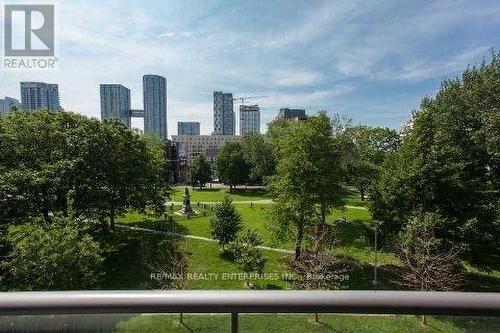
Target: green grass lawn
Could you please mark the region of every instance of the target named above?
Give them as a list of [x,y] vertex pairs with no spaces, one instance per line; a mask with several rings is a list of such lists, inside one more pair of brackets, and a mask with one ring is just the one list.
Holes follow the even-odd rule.
[[[332,223],[337,219],[344,217],[351,222],[346,225],[336,226],[339,240],[335,250],[335,254],[343,255],[352,259],[361,261],[368,262],[373,260],[373,247],[372,243],[373,233],[371,229],[372,216],[367,209],[350,208],[343,211],[335,211],[328,218],[328,223]],[[246,204],[236,204],[235,207],[241,215],[243,225],[243,229],[251,229],[260,233],[266,246],[270,246],[287,249],[294,249],[293,240],[285,242],[276,242],[266,227],[266,223],[267,217],[266,212],[269,208],[269,204]],[[209,220],[213,213],[210,209],[206,209],[206,216],[203,215],[203,206],[198,207],[195,203],[192,207],[200,213],[188,219],[183,216],[174,215],[175,223],[174,227],[176,232],[205,237],[210,238],[209,224]],[[125,224],[153,229],[158,227],[159,221],[136,213],[129,213],[119,219],[118,221]],[[379,258],[382,264],[395,264],[396,262],[393,256],[381,250]],[[168,223],[164,223],[164,227],[169,231],[173,230],[172,225]],[[173,211],[176,211],[181,207],[175,206]]]
[[358,192],[354,188],[346,186],[343,188],[343,192],[342,194],[346,205],[355,206],[361,206],[365,207],[369,204],[368,203],[365,198],[365,201],[362,201],[360,196]]
[[[261,332],[275,332],[298,333],[308,332],[329,333],[421,333],[492,333],[500,331],[500,319],[495,318],[439,317],[429,317],[427,326],[423,327],[420,323],[420,318],[416,316],[402,315],[389,316],[375,315],[366,316],[356,315],[345,315],[321,314],[319,323],[314,322],[314,314],[241,314],[239,320],[240,332],[254,333]],[[207,315],[191,314],[185,314],[182,325],[178,320],[178,314],[166,314],[164,315],[140,315],[129,319],[118,324],[115,331],[122,333],[135,332],[153,332],[157,333],[166,332],[229,332],[230,319],[228,315],[220,314]]]
[[[118,228],[107,235],[101,240],[106,244],[107,257],[104,263],[105,272],[100,288],[105,289],[147,289],[151,279],[151,273],[158,273],[153,269],[144,265],[141,256],[141,247],[145,242],[153,246],[162,242],[175,242],[176,246],[181,247],[185,250],[188,262],[188,272],[193,273],[187,276],[185,289],[245,289],[245,278],[233,275],[242,272],[238,265],[220,253],[218,244],[194,239],[184,239],[152,234],[141,231],[133,231]],[[289,283],[283,280],[281,273],[283,273],[282,260],[283,254],[272,251],[264,251],[264,256],[267,261],[265,267],[266,278],[250,280],[256,289],[280,289],[289,288]]]
[[[254,201],[270,199],[270,198],[266,190],[262,189],[247,189],[243,186],[240,188],[235,189],[231,192],[226,188],[203,188],[201,191],[197,188],[188,187],[191,195],[191,201],[193,204],[197,202],[217,202],[222,200],[227,193],[234,201]],[[185,187],[173,187],[172,190],[170,201],[182,202],[185,189]]]
[[[448,333],[461,332],[491,333],[500,331],[500,320],[487,318],[441,317],[429,317],[427,327],[422,327],[419,318],[414,316],[383,316],[341,315],[321,314],[321,323],[314,323],[312,314],[288,314],[284,315],[272,314],[249,314],[240,316],[240,332],[247,332],[370,332],[423,332],[427,333],[436,332]],[[112,255],[105,262],[106,273],[101,288],[106,289],[146,289],[152,271],[143,266],[138,252],[141,243],[148,242],[152,244],[173,240],[172,238],[143,232],[117,229],[106,236],[105,242],[109,244]],[[242,272],[237,265],[220,254],[218,244],[197,240],[176,238],[176,244],[185,248],[188,259],[190,272],[196,272],[197,276],[188,279],[185,289],[244,289],[244,281],[239,279],[221,279],[222,274]],[[178,323],[178,314],[167,314],[163,315],[139,315],[119,323],[116,328],[115,332],[229,332],[229,317],[225,315],[208,315],[188,314],[184,316],[184,326]],[[351,278],[344,287],[351,289],[369,289],[370,271],[351,272]],[[263,251],[267,260],[265,272],[270,274],[283,272],[282,261],[283,254],[270,251]],[[256,289],[290,289],[290,284],[282,279],[253,280]],[[199,278],[209,274],[217,274],[218,278]]]
[[[369,211],[363,207],[358,195],[352,190],[346,189],[345,196],[346,201],[350,207],[344,210],[335,210],[327,219],[327,223],[332,224],[337,219],[344,217],[351,222],[346,225],[335,226],[337,234],[337,242],[332,250],[333,254],[344,257],[352,263],[355,268],[350,274],[351,279],[346,287],[353,289],[372,289],[371,283],[374,259],[372,217]],[[193,196],[201,201],[214,202],[206,205],[200,204],[193,200],[193,208],[198,211],[198,215],[189,218],[173,214],[175,222],[173,225],[157,219],[132,212],[118,219],[119,223],[133,226],[170,231],[174,230],[179,233],[210,238],[209,220],[213,213],[212,209],[216,203],[217,198],[222,198],[226,191],[225,189],[209,190],[193,190]],[[251,204],[240,194],[234,194],[234,201],[247,201],[234,204],[242,218],[243,230],[251,229],[260,233],[266,246],[291,250],[295,248],[292,240],[284,241],[275,241],[266,226],[267,212],[270,207],[269,203]],[[199,270],[203,270],[207,272],[223,270],[236,267],[234,263],[218,256],[217,244],[200,241],[188,240],[185,247],[191,252],[189,261]],[[500,272],[496,271],[488,273],[477,271],[468,266],[466,290],[477,291],[500,291]],[[379,253],[379,272],[382,282],[379,287],[383,289],[398,289],[401,288],[390,283],[397,271],[398,261],[390,252],[383,249]],[[240,289],[233,281],[220,282],[207,280],[189,284],[190,288],[207,288]],[[267,251],[269,258],[268,267],[275,267],[280,271],[281,253]],[[180,196],[184,188],[177,188],[174,195]],[[174,206],[173,210],[169,210],[169,215],[177,211],[181,206]],[[264,192],[255,197],[263,199],[268,198]],[[286,281],[281,284],[277,282],[276,287],[286,287]]]
[[[189,272],[195,272],[203,275],[188,277],[187,289],[245,289],[245,278],[235,275],[242,272],[238,265],[221,253],[217,244],[193,239],[187,239],[185,245],[189,263]],[[263,255],[267,259],[264,270],[264,275],[262,279],[255,279],[250,281],[254,286],[255,289],[290,289],[289,283],[283,280],[282,274],[285,270],[282,263],[282,259],[284,254],[272,251],[263,251]],[[213,276],[213,278],[206,279],[200,278],[204,276]]]
[[[351,289],[371,289],[373,252],[371,223],[372,219],[370,214],[366,209],[350,208],[344,211],[336,211],[328,217],[328,223],[332,224],[337,218],[345,217],[351,222],[346,225],[336,226],[339,240],[333,250],[334,254],[345,257],[354,264],[355,268],[350,275],[350,280],[345,283],[345,287]],[[206,217],[201,214],[190,218],[174,215],[175,223],[172,225],[161,220],[157,220],[135,213],[128,214],[119,219],[119,222],[128,225],[152,229],[158,229],[192,235],[210,238],[209,220],[213,213],[210,209],[206,209]],[[234,263],[220,256],[217,244],[199,240],[188,239],[186,243],[190,265],[190,271],[209,273],[223,272],[238,268]],[[271,207],[267,204],[256,205],[244,204],[235,204],[236,208],[241,215],[244,229],[251,229],[259,232],[263,236],[264,245],[274,247],[293,250],[294,246],[293,241],[278,242],[274,241],[266,226],[266,211]],[[195,289],[240,289],[242,285],[233,281],[223,281],[205,280],[205,281],[192,281],[187,287]],[[268,261],[266,265],[266,272],[279,273],[283,272],[281,261],[283,254],[278,252],[264,251]],[[398,263],[392,254],[381,251],[379,255],[379,262],[381,266],[380,274],[383,281],[384,275],[384,269],[388,270]],[[289,285],[284,281],[265,281],[257,284],[258,288],[281,288]],[[177,211],[181,207],[175,206],[173,212]],[[194,209],[204,210],[200,208],[194,205]],[[385,288],[392,288],[388,284]]]
[[[228,188],[203,188],[202,190],[188,186],[190,192],[192,204],[196,204],[196,202],[217,202],[222,200],[225,195],[229,195],[235,202],[242,201],[252,201],[267,200],[271,199],[268,193],[265,189],[257,189],[251,188],[247,189],[243,186],[230,192]],[[367,201],[363,202],[355,189],[348,187],[344,187],[342,194],[347,205],[354,206],[367,206]],[[185,190],[185,186],[173,187],[170,197],[170,201],[178,202],[182,202]]]

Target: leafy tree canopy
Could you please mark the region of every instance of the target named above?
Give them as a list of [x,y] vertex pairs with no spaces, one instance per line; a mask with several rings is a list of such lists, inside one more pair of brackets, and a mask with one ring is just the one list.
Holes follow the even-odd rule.
[[229,184],[231,190],[237,185],[247,183],[249,179],[250,169],[244,157],[242,144],[238,142],[226,142],[225,144],[219,152],[216,162],[217,166],[217,169],[220,179]]
[[234,206],[230,197],[226,195],[222,202],[218,203],[215,208],[215,216],[210,218],[210,230],[212,237],[218,241],[221,246],[224,246],[235,239],[238,233],[241,228],[241,216],[236,210]]
[[250,180],[253,182],[262,183],[270,176],[274,174],[276,162],[272,147],[270,140],[264,135],[255,133],[251,133],[243,138],[242,145],[245,160],[250,167]]
[[382,174],[376,186],[372,210],[376,218],[386,221],[384,228],[385,234],[389,235],[399,231],[408,220],[412,212],[436,212],[446,220],[438,226],[438,236],[450,243],[461,243],[465,249],[462,253],[462,257],[478,267],[485,268],[498,266],[500,262],[500,243],[496,240],[500,234],[499,201],[500,180],[500,158],[498,151],[500,108],[500,56],[494,53],[489,63],[467,69],[459,78],[445,80],[436,96],[425,98],[414,118],[412,131],[405,137],[399,150],[384,163]]
[[42,216],[47,224],[52,223],[52,216],[61,212],[65,215],[108,216],[113,224],[114,217],[129,208],[144,209],[150,205],[158,211],[163,209],[165,197],[168,193],[168,167],[166,163],[164,143],[158,139],[146,136],[140,136],[116,121],[108,121],[102,122],[69,112],[60,112],[35,111],[31,112],[12,112],[5,118],[0,120],[0,223],[26,222]]
[[204,155],[198,155],[194,160],[192,164],[190,169],[191,173],[191,181],[193,185],[197,185],[201,190],[204,185],[212,180],[212,171],[210,163],[206,159]]
[[343,176],[341,157],[338,141],[332,135],[332,128],[330,119],[321,111],[317,116],[288,125],[287,130],[283,132],[277,143],[279,157],[275,175],[271,179],[269,186],[275,203],[271,209],[270,218],[270,227],[273,231],[283,233],[281,237],[287,235],[291,232],[290,228],[295,229],[296,259],[300,256],[302,242],[307,225],[319,220],[321,224],[325,223],[329,209],[343,206],[340,186]]
[[74,290],[95,288],[100,278],[100,271],[103,260],[99,244],[81,230],[76,223],[63,220],[56,220],[52,225],[48,226],[37,223],[32,223],[9,228],[8,241],[12,249],[8,259],[5,263],[7,273],[6,278],[7,285],[13,289],[28,290]]

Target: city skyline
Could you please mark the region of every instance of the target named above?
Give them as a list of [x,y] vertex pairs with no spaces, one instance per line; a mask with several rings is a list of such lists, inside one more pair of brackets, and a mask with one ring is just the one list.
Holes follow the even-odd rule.
[[0,118],[5,116],[10,112],[11,108],[15,107],[19,108],[21,105],[19,100],[6,96],[4,98],[0,98]]
[[131,116],[130,118],[131,108],[130,89],[120,84],[100,84],[101,120],[108,120],[117,119],[129,128],[131,125]]
[[[99,85],[100,109],[99,120],[118,120],[130,128],[138,128],[131,125],[133,118],[142,118],[144,122],[142,131],[146,133],[153,133],[164,139],[168,139],[166,128],[168,123],[167,116],[167,79],[161,76],[152,74],[143,75],[143,93],[145,102],[142,109],[132,109],[131,104],[131,90],[122,84],[112,83],[103,83]],[[233,98],[233,94],[220,91],[213,91],[213,129],[210,135],[243,136],[251,132],[260,133],[260,105],[246,105],[246,99],[263,98],[268,96],[246,97]],[[0,117],[6,116],[9,112],[11,107],[16,107],[29,111],[37,109],[46,109],[50,111],[65,111],[60,102],[58,84],[43,82],[20,82],[21,104],[17,99],[6,96],[0,100]],[[177,121],[177,135],[200,135],[200,122],[190,121]],[[234,102],[240,100],[238,117],[240,127],[236,127],[237,113],[234,109]],[[303,112],[305,117],[305,110],[298,110]],[[279,117],[283,109],[280,109]]]
[[21,107],[26,110],[46,109],[52,111],[57,111],[61,110],[58,84],[42,82],[28,82],[20,82]]
[[[436,92],[443,77],[452,77],[469,64],[478,63],[489,54],[491,47],[499,48],[496,31],[500,20],[500,4],[492,1],[467,2],[463,1],[425,1],[411,4],[385,0],[380,4],[351,1],[320,1],[312,3],[283,1],[256,3],[212,1],[200,4],[158,1],[143,3],[112,1],[102,3],[95,1],[55,2],[59,12],[60,62],[57,71],[7,71],[0,85],[0,95],[20,99],[17,88],[20,81],[40,81],[58,83],[64,109],[98,118],[100,113],[99,102],[99,84],[103,82],[121,82],[132,91],[132,109],[141,109],[143,104],[139,77],[144,73],[159,73],[169,79],[168,134],[176,133],[176,121],[192,120],[201,122],[201,134],[210,134],[212,130],[212,91],[231,91],[236,96],[266,95],[270,97],[260,101],[262,133],[281,107],[303,108],[310,114],[322,109],[352,118],[354,122],[395,128],[408,119],[423,97]],[[141,120],[134,119],[131,126],[137,127]]]
[[144,132],[155,134],[161,138],[166,139],[168,138],[167,127],[167,82],[166,78],[158,75],[150,75],[143,75],[143,87],[144,119]]
[[240,125],[239,130],[239,134],[243,136],[250,133],[255,133],[260,134],[260,120],[261,116],[260,113],[260,109],[258,105],[240,105],[239,110],[239,121]]
[[144,104],[142,109],[131,109],[131,90],[120,84],[100,84],[100,90],[101,112],[101,120],[117,119],[129,128],[133,128],[132,123],[132,119],[137,118],[142,118],[143,124],[143,131],[146,133],[152,133],[163,139],[168,139],[167,130],[167,79],[158,75],[148,74],[143,76],[143,98]]
[[220,91],[213,91],[213,134],[218,135],[236,135],[236,117],[234,109],[234,105],[233,94],[231,93]]
[[200,135],[200,124],[199,122],[185,121],[183,122],[177,122],[177,135]]

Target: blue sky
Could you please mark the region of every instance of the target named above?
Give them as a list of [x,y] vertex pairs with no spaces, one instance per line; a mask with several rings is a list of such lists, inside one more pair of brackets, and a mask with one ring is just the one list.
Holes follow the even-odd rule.
[[151,1],[57,1],[60,59],[59,68],[52,72],[1,72],[0,95],[19,97],[19,82],[23,80],[40,80],[59,84],[62,104],[65,109],[96,117],[100,116],[98,84],[103,83],[121,83],[132,90],[132,107],[142,107],[142,75],[152,73],[166,76],[168,83],[168,135],[176,134],[176,121],[200,121],[202,132],[208,135],[212,130],[212,90],[225,90],[237,96],[268,95],[266,99],[254,100],[262,107],[262,131],[280,107],[302,107],[312,114],[321,108],[352,118],[354,122],[396,128],[409,117],[424,96],[435,94],[443,78],[453,76],[489,55],[491,48],[500,48],[500,1],[403,1],[399,0],[331,1],[258,0],[236,1],[203,0]]

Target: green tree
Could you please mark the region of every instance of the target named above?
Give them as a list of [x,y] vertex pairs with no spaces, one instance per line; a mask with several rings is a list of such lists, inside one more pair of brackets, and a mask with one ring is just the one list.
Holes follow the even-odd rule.
[[276,165],[281,152],[280,148],[280,144],[281,140],[288,131],[293,128],[296,123],[292,121],[284,119],[275,119],[267,125],[266,139],[269,143],[272,149],[273,154]]
[[248,183],[249,175],[250,172],[249,167],[244,158],[242,146],[239,142],[226,142],[220,151],[216,159],[217,169],[220,179],[229,184],[231,192],[236,185]]
[[170,165],[168,162],[167,147],[165,142],[157,136],[153,134],[146,134],[138,137],[146,147],[145,157],[147,162],[143,175],[143,178],[139,180],[141,183],[140,191],[135,198],[135,204],[131,207],[143,211],[149,209],[154,211],[158,217],[164,213],[166,209],[165,202],[169,195],[171,190],[170,185],[171,173]]
[[436,231],[438,237],[449,243],[461,244],[465,250],[461,253],[461,257],[470,261],[473,265],[485,269],[498,266],[500,259],[500,243],[495,240],[500,233],[500,222],[498,204],[500,199],[498,150],[494,144],[498,139],[498,105],[500,105],[500,56],[494,53],[491,62],[467,69],[460,78],[445,80],[435,98],[425,98],[413,120],[413,129],[404,139],[400,148],[394,156],[389,157],[383,166],[383,171],[376,185],[373,200],[372,210],[376,218],[384,220],[383,231],[386,236],[397,234],[408,221],[413,212],[436,212],[445,219],[439,224]]
[[340,208],[344,206],[344,202],[342,196],[342,189],[341,184],[344,178],[343,159],[341,142],[339,139],[332,136],[333,129],[331,120],[327,115],[325,111],[320,111],[316,116],[307,118],[309,119],[303,125],[310,128],[310,132],[308,133],[311,137],[306,138],[306,145],[309,144],[309,149],[307,157],[311,162],[313,166],[314,172],[313,192],[315,196],[316,203],[320,209],[320,225],[322,229],[326,223],[326,217],[332,208]]
[[139,135],[115,122],[101,122],[68,112],[51,113],[46,111],[34,111],[32,112],[12,112],[4,119],[0,120],[0,223],[25,222],[41,217],[50,225],[53,215],[60,213],[66,215],[109,216],[113,224],[114,216],[129,208],[144,209],[149,206],[160,212],[164,207],[164,199],[168,192],[168,166],[166,162],[164,143],[157,138]]
[[204,155],[198,155],[194,160],[191,166],[191,181],[193,185],[198,185],[201,191],[203,185],[211,181],[212,179],[212,171],[210,163],[206,159]]
[[279,157],[276,175],[272,177],[269,186],[274,202],[270,212],[270,220],[269,227],[278,238],[288,238],[293,232],[295,241],[295,256],[297,260],[300,256],[301,248],[307,226],[319,220],[320,224],[324,226],[328,211],[333,207],[340,207],[343,203],[341,199],[340,183],[342,179],[341,159],[336,141],[332,136],[332,129],[330,120],[324,113],[320,113],[315,117],[311,117],[306,120],[295,123],[288,128],[278,142]]
[[243,138],[242,145],[245,160],[250,167],[250,181],[260,183],[264,182],[266,178],[274,174],[276,163],[271,144],[265,135],[254,133],[250,133]]
[[[262,245],[262,239],[260,235],[254,231],[248,229],[246,232],[235,240],[229,243],[227,248],[227,252],[230,253],[243,271],[248,274],[254,272],[260,274],[263,272],[266,260],[263,256],[262,251],[258,246]],[[249,279],[246,280],[246,285],[249,286]]]
[[366,194],[369,188],[372,184],[377,178],[381,169],[376,165],[367,161],[361,160],[357,160],[359,161],[354,161],[347,164],[347,178],[350,184],[356,187],[360,194],[361,201],[365,201]]
[[387,157],[396,151],[400,143],[400,137],[396,131],[386,128],[364,126],[358,125],[346,129],[342,134],[347,145],[344,152],[346,156],[345,160],[347,181],[359,190],[362,201],[364,201],[367,191],[377,179],[380,173],[381,166]]
[[76,162],[79,158],[80,146],[86,133],[83,129],[85,123],[89,121],[82,116],[67,112],[51,113],[43,110],[33,112],[12,112],[5,118],[0,121],[0,222],[19,222],[26,221],[42,216],[47,224],[51,223],[51,216],[56,212],[61,211],[67,216],[68,204],[68,196],[73,186],[76,172]]
[[101,266],[103,261],[99,244],[86,234],[73,222],[61,221],[57,220],[49,226],[34,223],[13,227],[9,231],[8,238],[11,248],[9,258],[6,263],[7,273],[7,283],[11,289],[20,290],[69,290],[90,289],[96,287],[101,275]]
[[236,210],[234,206],[230,197],[226,195],[222,202],[217,203],[215,210],[215,216],[211,217],[209,222],[210,224],[210,232],[212,237],[219,242],[219,244],[223,247],[227,244],[232,241],[236,238],[237,234],[241,228],[241,219],[240,215]]
[[108,217],[112,228],[114,227],[115,217],[131,209],[145,210],[148,206],[152,206],[159,214],[164,208],[164,204],[168,191],[168,167],[166,163],[164,143],[153,137],[138,135],[117,121],[107,121],[105,122],[94,122],[90,125],[89,134],[84,140],[82,156],[77,166],[79,173],[74,196],[74,206],[76,214],[83,214],[89,216],[96,216],[101,219]]

